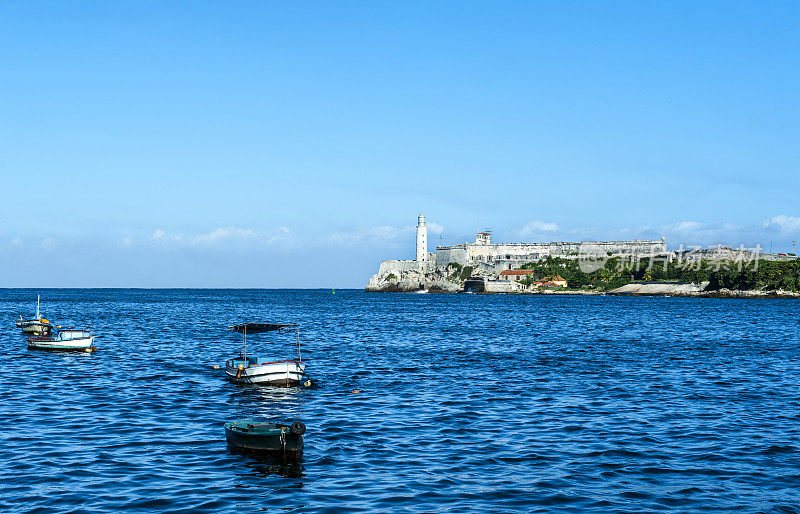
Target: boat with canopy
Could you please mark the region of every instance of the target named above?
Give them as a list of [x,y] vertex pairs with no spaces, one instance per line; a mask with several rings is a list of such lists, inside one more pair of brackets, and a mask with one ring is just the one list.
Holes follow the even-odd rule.
[[24,334],[30,335],[43,336],[49,335],[53,328],[53,324],[46,319],[42,318],[40,314],[40,296],[37,295],[36,317],[29,320],[24,320],[21,315],[19,319],[16,323],[17,328],[20,328]]
[[[305,365],[302,361],[299,334],[299,326],[294,324],[257,323],[251,322],[228,326],[231,330],[243,335],[243,348],[240,356],[228,360],[225,364],[225,374],[230,381],[241,384],[257,384],[287,387],[301,385],[311,386],[311,382],[305,371]],[[247,346],[247,336],[269,332],[286,333],[294,333],[298,358],[291,360],[270,360],[265,357],[252,354],[248,355]]]
[[47,335],[35,336],[28,337],[27,342],[29,349],[51,350],[58,351],[81,351],[90,352],[97,351],[93,343],[94,336],[91,330],[85,329],[62,328],[57,327],[55,331]]

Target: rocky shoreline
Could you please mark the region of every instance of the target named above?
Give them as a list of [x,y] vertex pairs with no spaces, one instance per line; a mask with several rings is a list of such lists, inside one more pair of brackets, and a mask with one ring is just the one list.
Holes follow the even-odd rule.
[[[800,299],[800,292],[784,291],[732,290],[724,289],[709,291],[701,290],[681,291],[680,289],[673,291],[654,290],[620,291],[619,289],[610,291],[590,290],[538,290],[514,292],[476,292],[476,294],[487,295],[507,294],[512,295],[556,295],[579,296],[634,296],[667,297],[716,298],[762,299]],[[432,285],[427,288],[406,288],[394,284],[378,289],[365,288],[365,292],[394,293],[417,293],[424,292],[436,294],[449,293],[464,293],[463,289],[443,288]]]
[[540,287],[531,283],[508,277],[504,280],[485,269],[470,266],[450,265],[446,267],[413,268],[397,273],[383,271],[373,275],[365,289],[368,292],[412,292],[449,293],[470,292],[480,294],[559,295],[661,296],[708,298],[784,298],[789,299],[800,298],[800,292],[776,288],[777,283],[758,289],[728,289],[721,287],[719,278],[712,284],[712,277],[690,278],[683,281],[653,280],[647,281],[635,280],[610,290],[602,289],[603,283],[580,289],[560,289],[556,287]]

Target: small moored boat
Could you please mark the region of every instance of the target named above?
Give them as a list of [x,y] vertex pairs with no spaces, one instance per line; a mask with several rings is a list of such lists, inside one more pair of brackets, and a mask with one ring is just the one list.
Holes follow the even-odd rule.
[[53,328],[52,323],[40,316],[40,297],[37,295],[36,317],[34,319],[24,320],[21,315],[19,320],[16,323],[17,328],[20,328],[24,334],[41,336],[50,334]]
[[90,352],[97,351],[93,344],[94,338],[91,330],[69,329],[59,329],[47,336],[36,336],[28,337],[27,341],[29,349],[55,350],[58,351],[81,351]]
[[304,442],[303,438],[306,428],[302,422],[284,423],[261,422],[250,420],[239,420],[225,423],[226,438],[228,445],[232,448],[248,452],[269,454],[287,459],[296,459],[302,455]]
[[[311,382],[305,371],[305,365],[301,359],[299,335],[299,326],[294,324],[244,323],[236,325],[229,326],[230,330],[243,334],[243,350],[240,356],[228,360],[225,364],[225,371],[227,378],[233,382],[241,384],[256,384],[288,387],[303,384],[310,387]],[[283,360],[271,361],[267,358],[247,354],[247,335],[266,332],[294,332],[297,349],[297,358],[293,360]]]

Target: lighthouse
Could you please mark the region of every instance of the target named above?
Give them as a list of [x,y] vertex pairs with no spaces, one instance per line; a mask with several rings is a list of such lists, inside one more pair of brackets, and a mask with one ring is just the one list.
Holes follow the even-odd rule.
[[416,236],[416,256],[417,266],[420,271],[425,271],[426,262],[428,257],[427,246],[427,228],[425,224],[425,217],[423,213],[419,213]]

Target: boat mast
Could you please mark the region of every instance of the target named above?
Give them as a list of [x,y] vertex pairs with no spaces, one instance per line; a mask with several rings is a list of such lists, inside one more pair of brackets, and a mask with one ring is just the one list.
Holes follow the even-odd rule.
[[302,361],[300,348],[299,331],[299,327],[300,326],[296,327],[296,340],[298,352],[298,361]]
[[243,333],[244,337],[244,342],[243,357],[243,361],[247,362],[246,361],[246,325],[245,325]]
[[37,295],[37,303],[36,318],[37,320],[40,319],[40,310],[39,306],[40,300],[40,295]]

